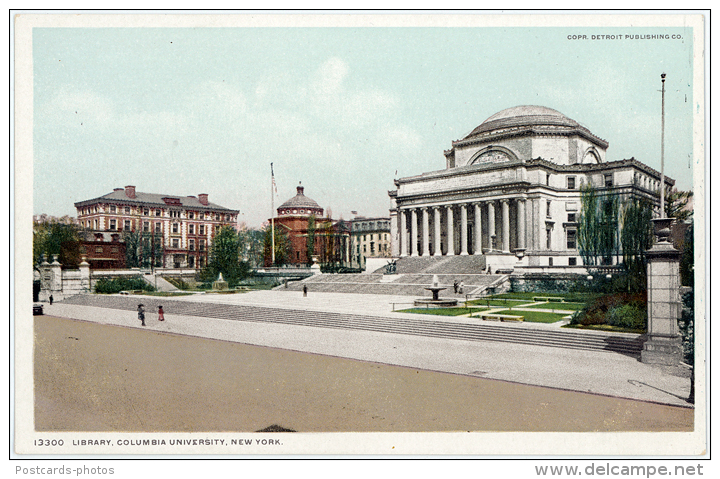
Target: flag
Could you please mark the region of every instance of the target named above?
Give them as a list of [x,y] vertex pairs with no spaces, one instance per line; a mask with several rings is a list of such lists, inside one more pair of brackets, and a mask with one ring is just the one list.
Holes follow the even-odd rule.
[[271,170],[272,186],[274,190],[274,192],[277,196],[277,188],[274,176],[273,164],[271,161]]

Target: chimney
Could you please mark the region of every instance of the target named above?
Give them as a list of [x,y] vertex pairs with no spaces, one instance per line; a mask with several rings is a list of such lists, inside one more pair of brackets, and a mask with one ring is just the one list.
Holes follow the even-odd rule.
[[203,205],[208,205],[208,194],[199,194],[198,196],[199,202]]
[[136,198],[135,190],[135,186],[130,185],[125,187],[125,192],[127,197],[132,199]]

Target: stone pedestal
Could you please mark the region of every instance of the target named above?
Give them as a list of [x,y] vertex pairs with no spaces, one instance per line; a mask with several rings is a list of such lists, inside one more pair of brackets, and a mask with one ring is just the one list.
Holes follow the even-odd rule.
[[310,268],[313,275],[317,275],[322,274],[320,266],[318,262],[318,257],[314,256],[312,257],[313,263]]
[[641,353],[641,362],[669,366],[677,366],[683,358],[682,341],[678,326],[681,310],[679,262],[681,253],[674,248],[669,240],[672,218],[653,219],[658,240],[654,246],[646,252],[647,262],[648,310],[648,338]]

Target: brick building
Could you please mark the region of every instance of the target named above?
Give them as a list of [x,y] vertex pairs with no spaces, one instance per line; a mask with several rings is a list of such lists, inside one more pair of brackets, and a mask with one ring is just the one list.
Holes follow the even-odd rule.
[[[205,266],[208,260],[208,252],[214,236],[222,226],[236,226],[238,212],[210,202],[207,194],[201,194],[196,197],[137,192],[134,185],[123,188],[116,188],[110,193],[100,197],[75,203],[79,225],[87,230],[92,240],[99,240],[98,234],[106,232],[110,234],[110,246],[124,241],[124,233],[142,233],[146,242],[150,238],[156,238],[153,252],[160,251],[160,266],[168,268],[180,268],[199,269]],[[96,253],[97,245],[91,246],[85,244],[88,261],[92,264],[95,254],[102,254],[102,258],[108,258],[105,251]],[[102,241],[108,242],[104,234]]]
[[[297,265],[307,265],[312,264],[312,259],[308,255],[308,245],[311,236],[313,244],[313,255],[318,258],[319,263],[324,264],[330,263],[348,266],[350,255],[350,224],[341,220],[336,221],[324,216],[324,209],[314,200],[304,195],[304,186],[298,186],[296,195],[277,208],[277,215],[274,219],[274,229],[287,233],[290,245],[288,264]],[[271,266],[271,258],[265,257],[265,266]],[[314,229],[309,228],[312,216],[314,220]]]

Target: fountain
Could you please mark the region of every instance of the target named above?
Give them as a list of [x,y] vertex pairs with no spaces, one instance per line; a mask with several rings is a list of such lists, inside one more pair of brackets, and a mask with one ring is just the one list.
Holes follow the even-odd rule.
[[423,288],[432,292],[432,299],[423,298],[414,300],[414,304],[417,306],[423,305],[427,306],[448,307],[457,306],[458,300],[453,298],[449,298],[439,299],[439,292],[448,288],[442,287],[439,283],[437,275],[433,275],[432,284],[428,287]]
[[223,278],[222,273],[219,273],[218,279],[215,281],[213,283],[212,289],[216,291],[224,291],[228,290],[228,284]]

